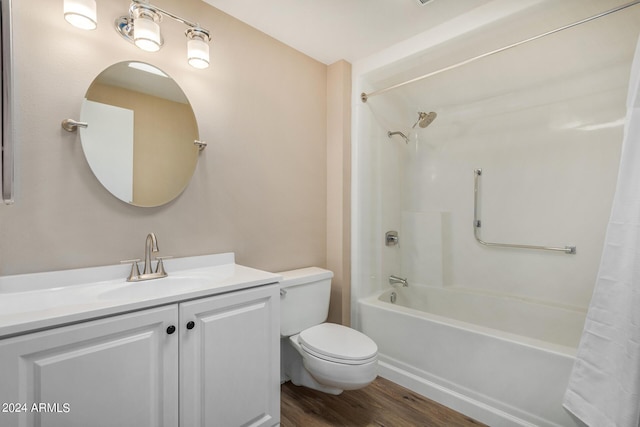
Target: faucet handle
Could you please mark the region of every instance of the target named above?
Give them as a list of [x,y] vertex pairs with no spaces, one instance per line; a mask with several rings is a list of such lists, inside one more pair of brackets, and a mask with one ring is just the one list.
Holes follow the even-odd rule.
[[133,259],[129,260],[124,260],[119,263],[124,264],[131,263],[131,271],[128,278],[127,277],[127,281],[134,281],[138,279],[140,275],[139,269],[138,267],[138,263],[141,259]]
[[154,258],[157,260],[156,270],[155,272],[163,276],[166,276],[167,274],[164,268],[163,260],[173,258],[173,256],[158,256]]

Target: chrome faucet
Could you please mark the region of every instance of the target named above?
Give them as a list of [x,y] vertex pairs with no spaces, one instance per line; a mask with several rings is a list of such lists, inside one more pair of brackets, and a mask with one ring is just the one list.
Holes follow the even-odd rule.
[[151,264],[151,252],[155,253],[159,251],[157,243],[157,239],[154,233],[149,233],[146,238],[145,247],[145,253],[144,268],[143,273],[144,275],[152,273]]
[[141,259],[122,261],[122,263],[132,263],[132,268],[127,281],[134,282],[155,279],[165,277],[167,276],[163,263],[163,259],[169,258],[171,257],[156,257],[157,263],[155,272],[152,271],[151,252],[155,253],[159,251],[156,237],[154,233],[149,233],[146,238],[145,247],[144,266],[143,273],[140,274],[138,266],[138,262]]
[[400,284],[404,287],[408,287],[408,281],[406,278],[402,278],[394,275],[390,275],[392,276],[389,276],[389,284],[391,285]]

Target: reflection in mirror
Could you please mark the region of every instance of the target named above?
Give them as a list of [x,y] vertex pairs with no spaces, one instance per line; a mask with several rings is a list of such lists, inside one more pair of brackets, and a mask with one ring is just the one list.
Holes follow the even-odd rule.
[[198,148],[193,142],[198,139],[197,124],[194,113],[185,95],[177,83],[161,70],[146,63],[134,62],[122,62],[111,66],[98,75],[87,91],[82,107],[80,121],[88,123],[88,127],[80,130],[83,151],[92,171],[105,188],[121,200],[136,206],[147,207],[160,206],[174,199],[186,188],[194,172],[198,157]]

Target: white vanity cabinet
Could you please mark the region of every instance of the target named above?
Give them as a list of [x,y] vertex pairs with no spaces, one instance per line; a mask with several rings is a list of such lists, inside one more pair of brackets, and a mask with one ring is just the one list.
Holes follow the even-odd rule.
[[271,426],[280,422],[280,387],[279,298],[279,285],[267,286],[184,303],[180,305],[181,334],[180,339],[180,426]]
[[279,334],[278,285],[266,285],[113,316],[0,340],[0,409],[0,425],[4,427],[32,426],[53,427],[131,427],[270,426],[279,423]]
[[176,333],[168,336],[166,329],[178,322],[178,306],[172,305],[24,335],[0,341],[0,405],[0,426],[28,426],[66,427],[79,426],[110,427],[115,426],[176,426],[178,417],[178,337]]

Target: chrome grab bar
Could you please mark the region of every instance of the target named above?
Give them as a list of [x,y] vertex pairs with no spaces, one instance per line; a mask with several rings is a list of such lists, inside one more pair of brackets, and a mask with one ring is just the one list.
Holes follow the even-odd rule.
[[478,213],[480,178],[482,174],[482,169],[474,169],[474,177],[474,236],[477,242],[485,246],[492,247],[514,248],[521,249],[546,250],[549,251],[563,252],[567,254],[576,254],[576,246],[555,247],[531,245],[513,244],[503,243],[487,242],[481,239],[479,235],[479,230],[481,226],[481,221],[478,217]]

